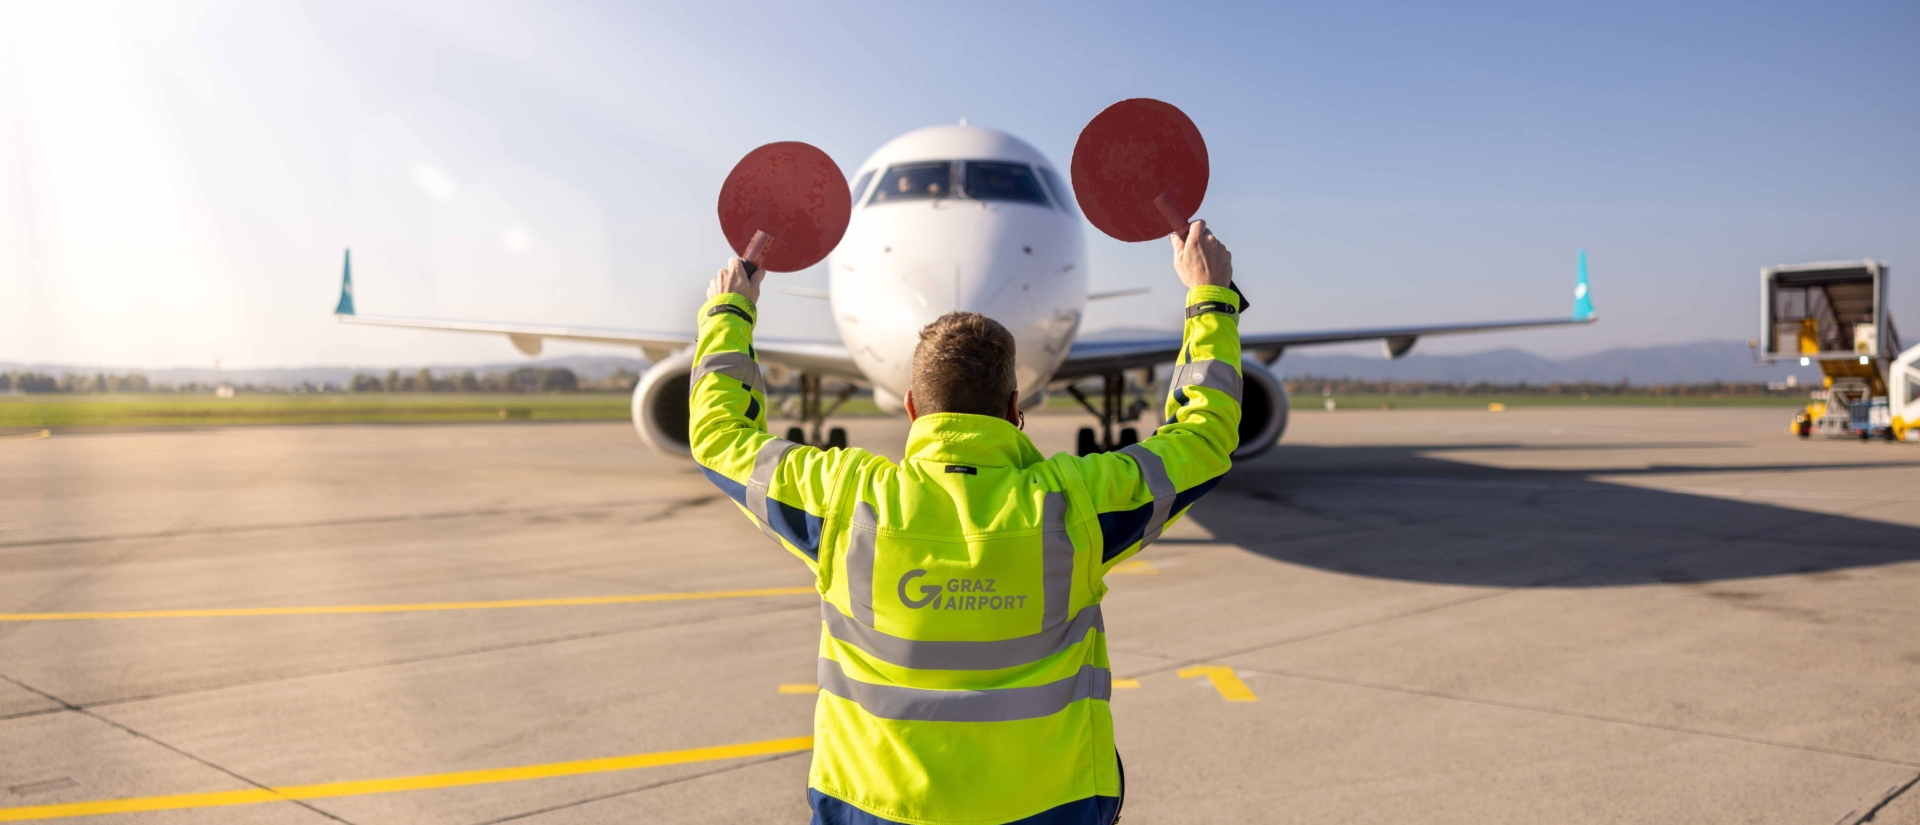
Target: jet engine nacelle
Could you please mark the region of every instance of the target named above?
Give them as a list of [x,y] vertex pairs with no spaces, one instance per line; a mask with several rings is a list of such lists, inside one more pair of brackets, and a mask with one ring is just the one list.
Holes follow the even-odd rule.
[[689,418],[690,379],[693,365],[693,349],[688,347],[652,365],[637,384],[632,401],[633,424],[642,440],[655,450],[664,454],[690,457]]
[[1243,386],[1242,417],[1239,429],[1239,446],[1232,455],[1236,459],[1251,458],[1271,449],[1280,439],[1287,425],[1289,416],[1289,398],[1281,382],[1260,363],[1250,358],[1242,361]]

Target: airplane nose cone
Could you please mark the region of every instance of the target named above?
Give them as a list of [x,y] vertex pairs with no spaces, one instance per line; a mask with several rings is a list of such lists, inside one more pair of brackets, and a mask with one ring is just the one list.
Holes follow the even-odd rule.
[[831,270],[836,321],[858,366],[878,385],[903,395],[911,380],[911,357],[921,329],[951,311],[977,312],[996,320],[1014,334],[1020,359],[1019,374],[1022,392],[1032,392],[1056,367],[1077,325],[1085,288],[1083,249],[1076,227],[1058,212],[1021,204],[999,204],[957,199],[949,201],[881,206],[884,213],[862,217],[883,220],[884,231],[849,233]]

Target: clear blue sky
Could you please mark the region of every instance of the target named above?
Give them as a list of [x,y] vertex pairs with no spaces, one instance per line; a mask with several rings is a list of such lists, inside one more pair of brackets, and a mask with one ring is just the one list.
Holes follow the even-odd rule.
[[[1421,352],[1463,352],[1512,345],[1555,356],[1619,346],[1757,336],[1757,270],[1770,264],[1872,256],[1894,264],[1894,313],[1920,338],[1920,4],[1509,4],[1434,8],[1434,4],[1098,5],[700,3],[677,7],[463,1],[434,3],[13,3],[0,8],[0,360],[156,366],[452,363],[510,358],[502,338],[344,328],[330,321],[342,246],[353,245],[362,312],[685,330],[707,275],[727,253],[712,216],[717,184],[738,156],[761,142],[813,141],[849,168],[898,132],[961,118],[1018,134],[1064,165],[1080,125],[1113,100],[1148,95],[1181,105],[1206,133],[1215,177],[1202,213],[1234,247],[1241,280],[1258,303],[1250,328],[1284,329],[1552,315],[1568,311],[1575,249],[1589,249],[1601,323],[1589,329],[1426,341]],[[1095,287],[1158,285],[1155,294],[1096,305],[1086,327],[1174,323],[1163,245],[1124,246],[1091,233]],[[824,304],[780,296],[766,300],[769,330],[827,335]],[[818,271],[791,276],[794,284],[820,285]]]

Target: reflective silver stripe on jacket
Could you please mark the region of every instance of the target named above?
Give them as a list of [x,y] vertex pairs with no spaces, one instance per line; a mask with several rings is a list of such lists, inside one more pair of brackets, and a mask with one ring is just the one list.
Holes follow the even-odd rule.
[[709,374],[718,373],[739,381],[749,389],[759,386],[760,376],[758,365],[746,352],[716,352],[703,357],[691,374],[689,380],[689,388],[696,387],[700,380]]
[[758,523],[763,533],[777,544],[782,543],[779,535],[773,530],[768,515],[768,491],[780,463],[786,453],[799,445],[777,438],[764,443],[756,455],[754,465],[745,489],[745,505]]
[[1169,392],[1188,386],[1198,386],[1225,392],[1238,402],[1242,397],[1242,376],[1231,364],[1214,359],[1202,359],[1174,367]]
[[853,610],[853,618],[870,629],[875,625],[873,602],[873,579],[875,559],[875,543],[877,536],[877,514],[872,505],[866,502],[856,502],[849,532],[849,541],[846,560],[850,604]]
[[1043,499],[1043,522],[1042,553],[1044,592],[1043,628],[1053,628],[1066,622],[1071,608],[1072,580],[1074,568],[1074,548],[1066,526],[1067,498],[1062,492],[1048,492]]
[[1111,700],[1111,675],[1108,669],[1083,664],[1074,676],[1043,685],[977,691],[920,689],[862,682],[848,677],[837,661],[821,657],[818,662],[818,689],[857,703],[862,709],[876,717],[897,720],[965,722],[995,722],[1048,717],[1083,699]]
[[1153,497],[1153,512],[1141,541],[1142,548],[1159,537],[1169,518],[1176,493],[1175,489],[1160,457],[1142,445],[1136,444],[1123,448],[1120,452],[1132,456],[1140,468]]
[[1105,631],[1100,605],[1093,605],[1083,609],[1069,622],[1049,627],[1032,635],[997,641],[919,641],[891,635],[849,618],[834,606],[822,601],[822,615],[829,635],[836,640],[849,644],[881,661],[903,667],[934,670],[990,670],[1022,666],[1043,660],[1082,642],[1091,630]]

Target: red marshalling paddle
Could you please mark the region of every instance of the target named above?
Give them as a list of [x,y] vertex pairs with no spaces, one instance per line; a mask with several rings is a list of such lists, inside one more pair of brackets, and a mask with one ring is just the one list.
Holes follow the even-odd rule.
[[[1148,98],[1132,98],[1113,104],[1094,117],[1079,135],[1071,161],[1072,185],[1083,213],[1099,230],[1123,242],[1141,242],[1173,234],[1184,235],[1205,197],[1210,171],[1206,145],[1197,127],[1182,111],[1168,103]],[[1241,296],[1241,311],[1250,304]]]
[[794,272],[812,266],[826,257],[844,236],[850,217],[851,203],[848,183],[835,163],[820,149],[801,142],[776,142],[756,148],[740,160],[726,178],[718,197],[718,214],[722,231],[733,250],[745,263],[749,276],[761,268],[775,272]]

